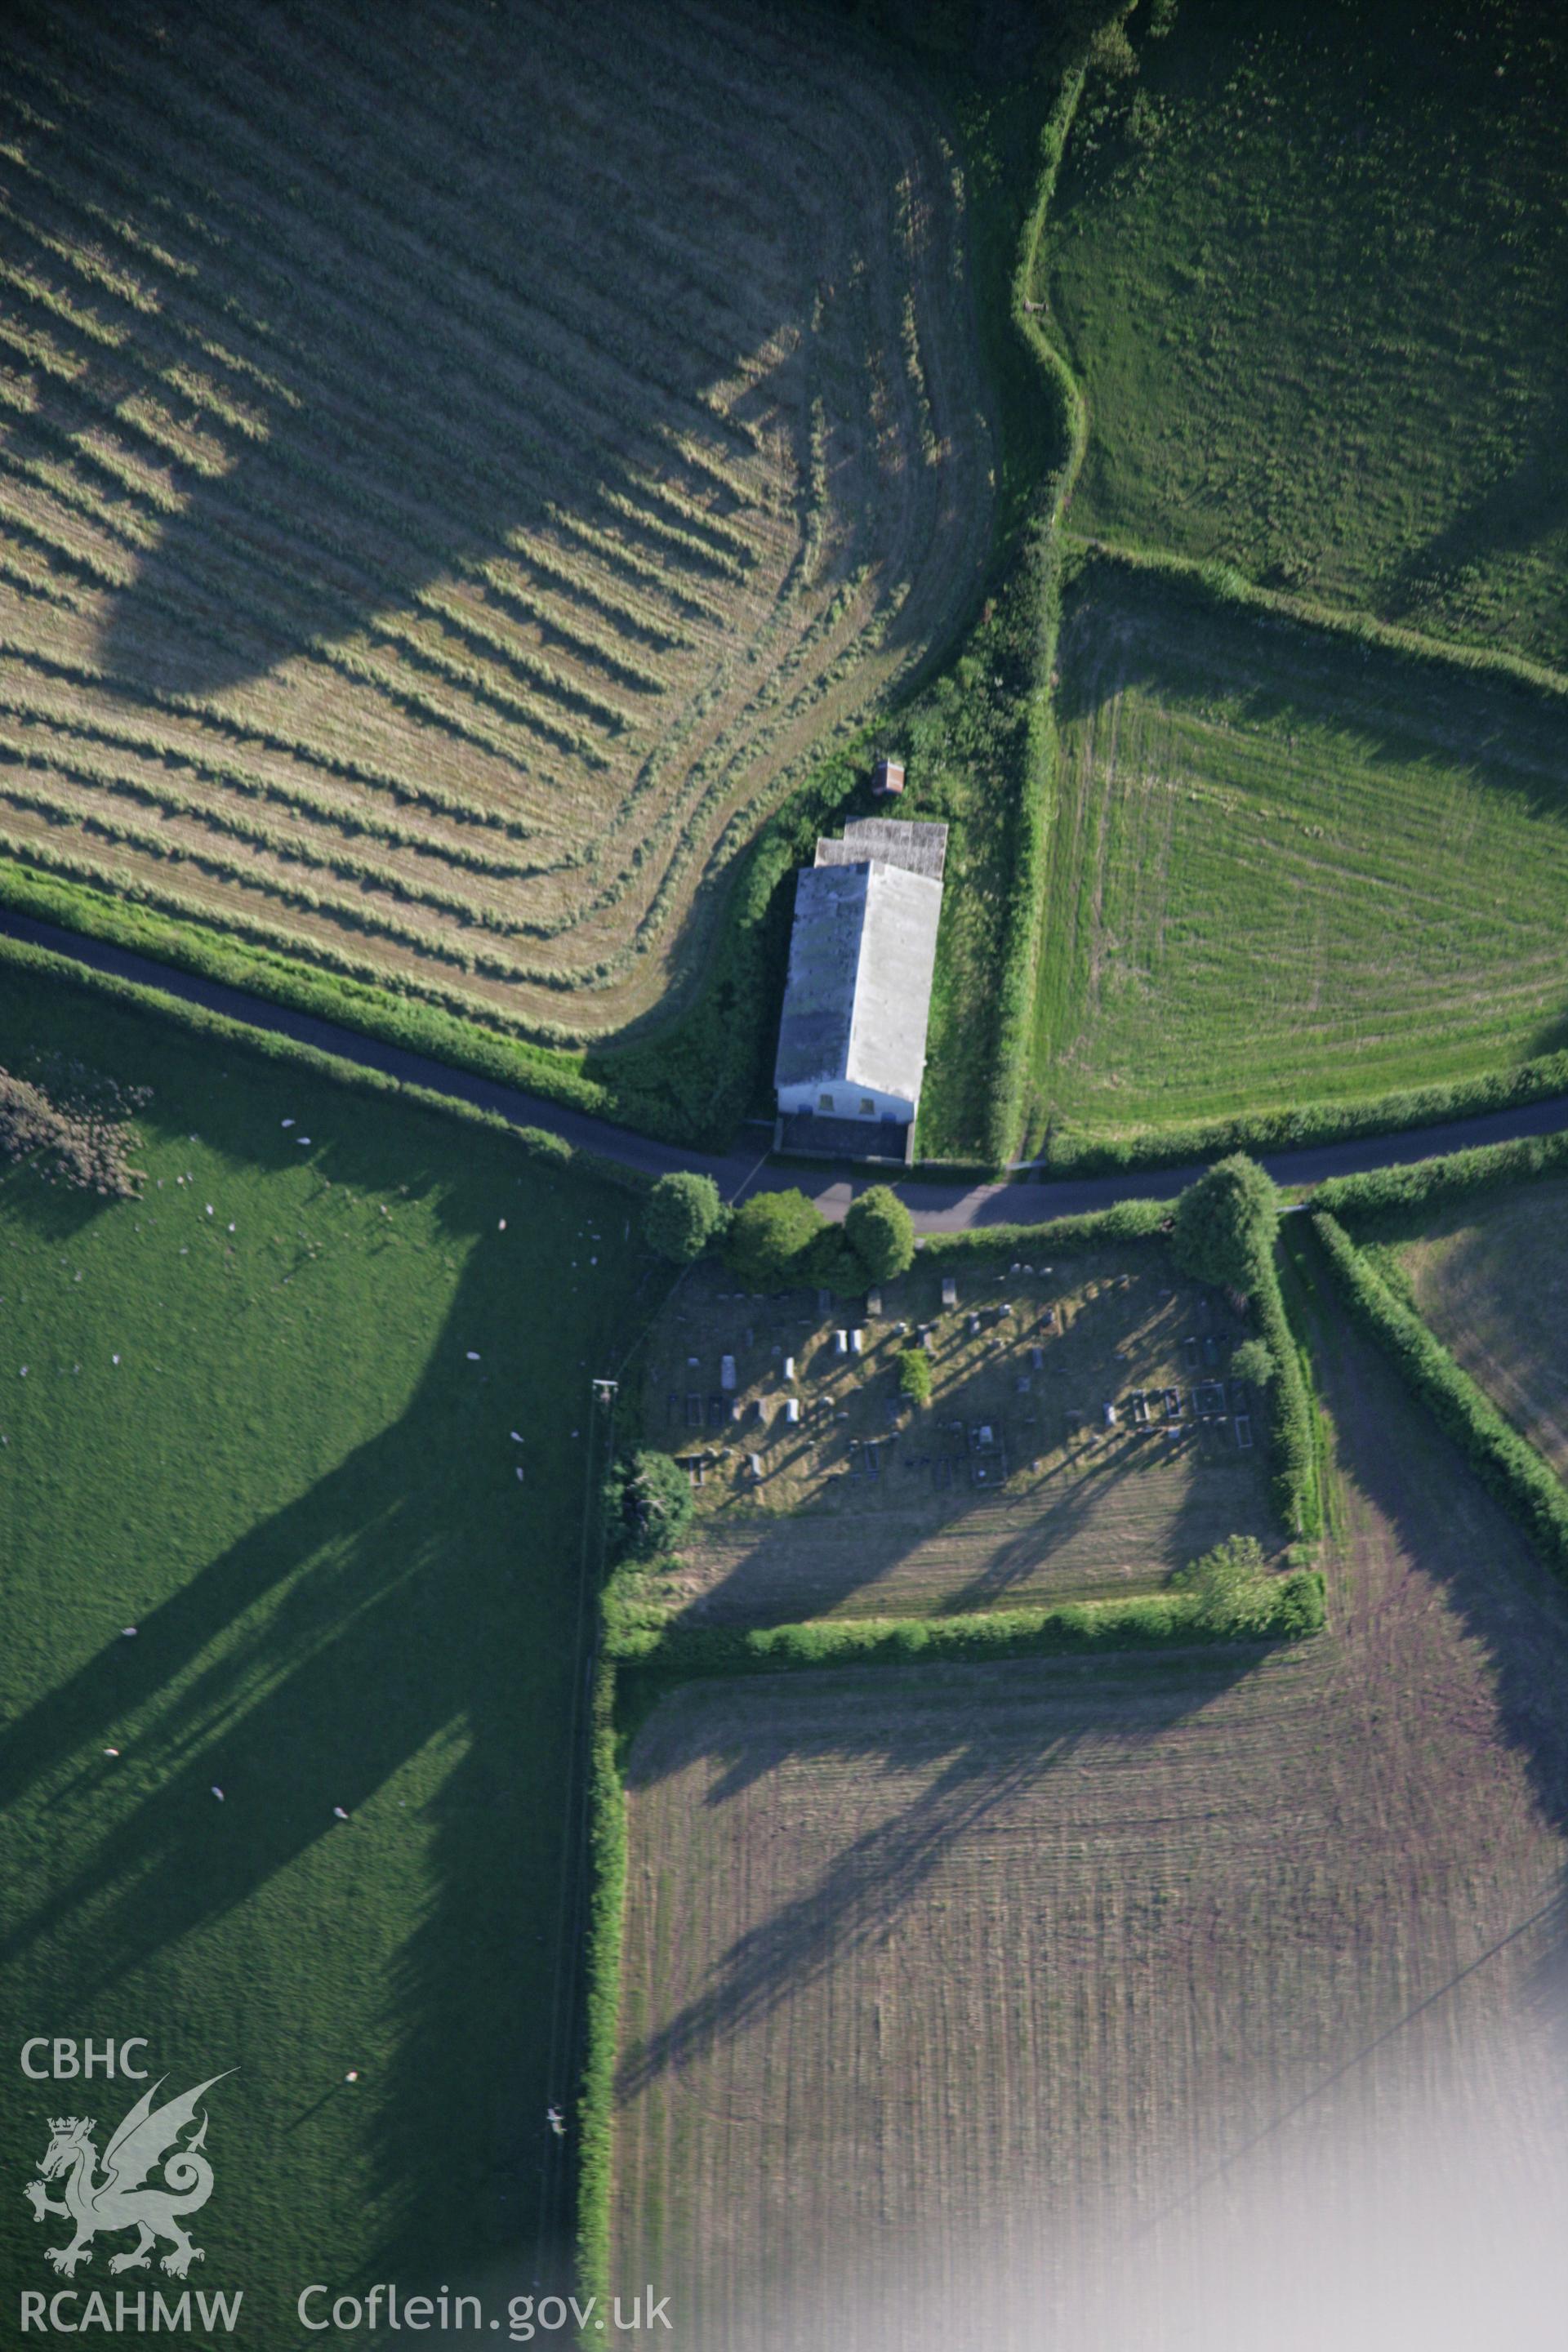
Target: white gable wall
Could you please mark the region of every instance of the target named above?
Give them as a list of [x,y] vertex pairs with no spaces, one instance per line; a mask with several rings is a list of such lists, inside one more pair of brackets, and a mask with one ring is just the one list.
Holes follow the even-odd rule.
[[913,1121],[917,1102],[839,1077],[778,1088],[778,1108],[784,1114],[808,1113],[875,1121],[888,1117],[905,1126]]

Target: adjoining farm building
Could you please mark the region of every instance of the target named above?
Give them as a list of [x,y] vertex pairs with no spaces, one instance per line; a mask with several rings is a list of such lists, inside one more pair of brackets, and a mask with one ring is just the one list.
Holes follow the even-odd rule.
[[775,1075],[778,1114],[774,1148],[785,1151],[910,1161],[922,1081],[948,826],[874,816],[847,824],[842,839],[819,839],[814,866],[799,873]]

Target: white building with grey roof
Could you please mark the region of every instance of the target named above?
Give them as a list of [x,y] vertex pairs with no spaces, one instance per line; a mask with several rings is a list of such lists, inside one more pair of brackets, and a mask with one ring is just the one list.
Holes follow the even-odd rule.
[[909,1161],[921,1089],[947,839],[947,825],[877,817],[849,823],[841,840],[819,840],[814,866],[798,874],[789,965],[775,1068],[779,1149]]

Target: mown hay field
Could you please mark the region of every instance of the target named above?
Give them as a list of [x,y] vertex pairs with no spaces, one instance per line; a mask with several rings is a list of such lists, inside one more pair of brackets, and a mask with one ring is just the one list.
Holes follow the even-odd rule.
[[[1269,1505],[1266,1401],[1237,1391],[1228,1376],[1232,1349],[1247,1333],[1218,1296],[1182,1280],[1163,1253],[1148,1248],[1005,1270],[975,1264],[954,1273],[956,1305],[944,1307],[941,1270],[921,1265],[882,1286],[875,1317],[858,1300],[821,1305],[811,1292],[752,1298],[728,1292],[723,1273],[699,1268],[677,1290],[647,1346],[642,1413],[648,1436],[689,1465],[698,1517],[663,1591],[695,1619],[761,1623],[828,1615],[907,1614],[1116,1596],[1152,1588],[1232,1533],[1254,1534],[1271,1553],[1283,1544]],[[931,1339],[931,1404],[915,1409],[899,1396],[898,1357],[924,1329]],[[837,1354],[837,1332],[858,1330],[863,1352]],[[733,1357],[735,1389],[722,1387],[724,1357]]]
[[[1363,2180],[1378,2199],[1427,2161],[1445,2102],[1468,2103],[1492,2136],[1459,2142],[1459,2229],[1500,2177],[1471,2169],[1484,2144],[1528,2187],[1561,2142],[1561,1889],[1568,1846],[1568,1748],[1556,1696],[1568,1664],[1568,1616],[1558,1591],[1373,1354],[1331,1325],[1321,1358],[1333,1431],[1331,1631],[1296,1651],[1089,1665],[900,1670],[691,1685],[665,1698],[638,1732],[629,1758],[631,1853],[616,2156],[617,2275],[669,2288],[692,2347],[876,2347],[972,2341],[1073,2344],[1321,2343],[1305,2320],[1352,2268]],[[1202,2242],[1205,2175],[1237,2157],[1213,2189],[1222,2208],[1270,2180],[1254,2240],[1204,2275],[1198,2305],[1247,2279],[1249,2323],[1224,2335],[1163,2306],[1100,2336],[1082,2273],[1136,2272],[1154,2252]],[[1375,2337],[1352,2295],[1342,2341]],[[1363,2128],[1380,2161],[1360,2170]]]
[[1051,1124],[1110,1134],[1304,1103],[1342,1101],[1495,1069],[1558,1049],[1568,1036],[1568,987],[1561,948],[1568,905],[1568,773],[1560,712],[1550,698],[1504,681],[1384,653],[1091,561],[1068,599],[1061,659],[1062,755],[1043,946],[1034,1134]]
[[[508,1138],[163,1024],[6,961],[0,969],[0,1065],[22,1072],[40,1054],[153,1092],[139,1118],[142,1198],[104,1203],[14,1166],[0,1180],[0,1553],[6,1563],[0,1664],[0,1788],[4,1793],[0,1999],[15,2032],[142,2036],[171,2095],[234,2067],[207,2103],[216,2186],[195,2232],[206,2255],[190,2285],[242,2294],[251,2341],[295,2341],[294,2296],[310,2280],[399,2279],[405,2293],[532,2277],[539,2242],[570,2226],[544,2105],[570,2082],[570,1754],[584,1635],[579,1603],[588,1367],[628,1316],[637,1276],[625,1193],[573,1171],[541,1167]],[[37,2226],[22,2197],[62,2107],[98,2116],[100,2154],[137,2087],[16,2080],[5,2107],[0,2255],[10,2289],[60,2287],[44,2258],[63,2225]],[[110,2241],[76,2287],[174,2287],[157,2272],[107,2278]]]
[[1181,6],[1168,39],[1140,39],[1137,80],[1092,79],[1068,151],[1037,288],[1087,397],[1092,433],[1070,520],[1077,531],[1234,562],[1250,576],[1454,638],[1505,644],[1561,667],[1568,663],[1568,507],[1560,459],[1568,406],[1568,151],[1563,140],[1568,64],[1555,10],[1538,0],[1503,0],[1481,12],[1447,0],[1330,0],[1265,21],[1242,0]]
[[1530,1183],[1457,1207],[1434,1222],[1421,1237],[1400,1241],[1393,1252],[1416,1306],[1431,1328],[1512,1423],[1535,1445],[1560,1475],[1568,1480],[1568,1183],[1559,1180]]
[[561,1041],[610,1035],[669,1004],[699,970],[733,859],[817,751],[941,640],[971,597],[988,545],[992,455],[981,402],[958,158],[927,94],[827,18],[778,24],[726,5],[578,12],[540,0],[501,20],[440,0],[397,14],[279,4],[244,12],[22,7],[6,12],[0,103],[0,852],[500,1025]]

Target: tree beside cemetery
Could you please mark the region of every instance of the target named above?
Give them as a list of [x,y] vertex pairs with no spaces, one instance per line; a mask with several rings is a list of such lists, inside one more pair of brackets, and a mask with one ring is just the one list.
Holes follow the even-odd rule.
[[915,1255],[915,1236],[910,1213],[889,1186],[872,1186],[851,1203],[845,1219],[844,1233],[870,1285],[889,1280],[908,1270]]
[[1202,1282],[1251,1295],[1258,1288],[1261,1270],[1270,1264],[1279,1213],[1279,1191],[1265,1171],[1245,1154],[1237,1153],[1216,1163],[1182,1193],[1176,1206],[1171,1247],[1176,1263],[1183,1272]]
[[653,1186],[643,1216],[643,1236],[657,1255],[672,1264],[688,1265],[699,1257],[725,1225],[727,1211],[712,1177],[684,1169],[662,1175]]
[[1230,1367],[1232,1378],[1266,1390],[1277,1376],[1278,1366],[1272,1351],[1265,1341],[1258,1338],[1251,1338],[1243,1341],[1233,1352]]
[[765,1292],[807,1278],[805,1271],[806,1254],[826,1223],[813,1202],[798,1189],[754,1194],[735,1212],[724,1246],[725,1264],[747,1287]]
[[606,1478],[605,1497],[607,1552],[613,1560],[647,1562],[668,1556],[678,1547],[691,1521],[694,1507],[689,1481],[685,1470],[668,1454],[647,1447],[616,1458]]
[[1193,1596],[1196,1603],[1194,1623],[1219,1632],[1238,1633],[1268,1622],[1274,1601],[1272,1582],[1261,1547],[1254,1537],[1233,1536],[1175,1572],[1170,1580],[1176,1590]]

